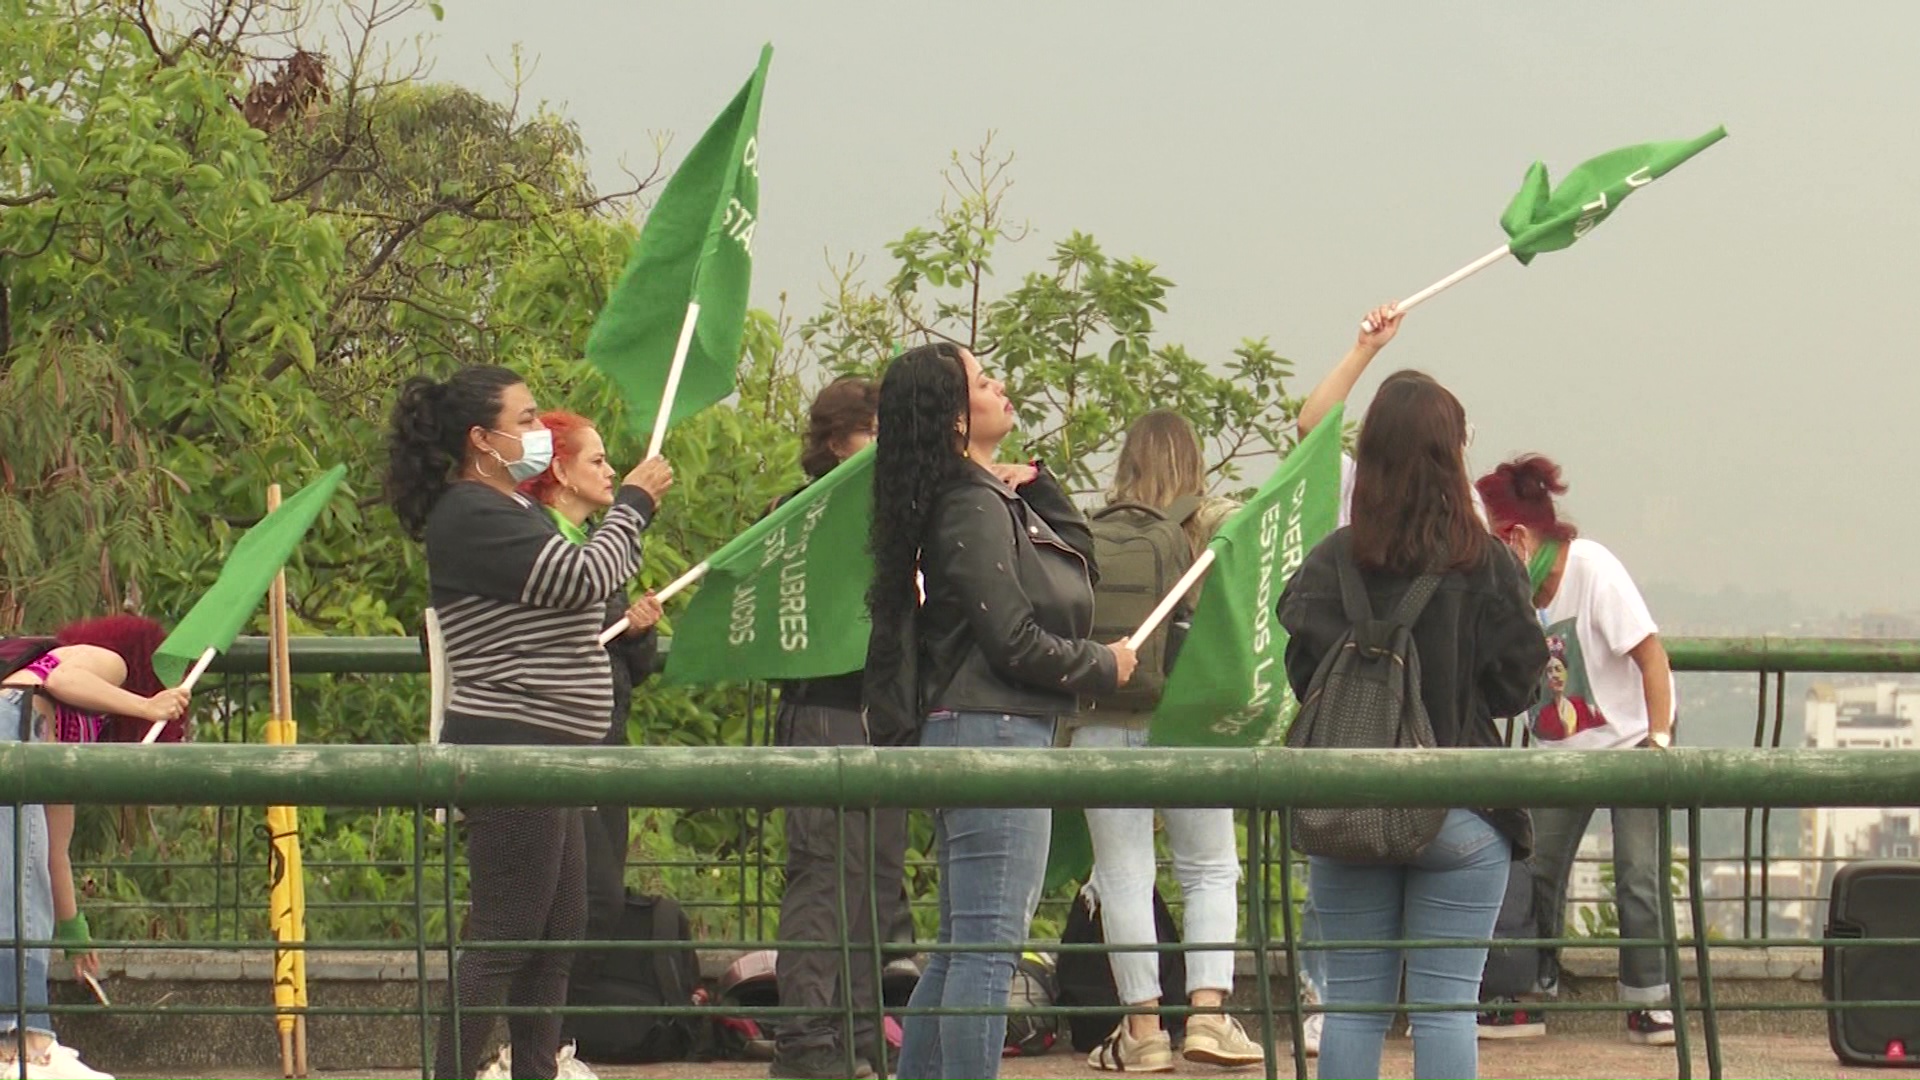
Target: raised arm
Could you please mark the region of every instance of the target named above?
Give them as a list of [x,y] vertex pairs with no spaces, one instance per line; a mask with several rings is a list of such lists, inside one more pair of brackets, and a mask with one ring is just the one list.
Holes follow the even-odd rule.
[[[1394,311],[1394,303],[1390,302],[1370,312],[1354,345],[1310,393],[1302,405],[1298,419],[1299,434],[1303,437],[1311,432],[1336,405],[1345,401],[1374,358],[1396,335],[1402,315]],[[1364,325],[1378,327],[1373,333],[1365,330]]]

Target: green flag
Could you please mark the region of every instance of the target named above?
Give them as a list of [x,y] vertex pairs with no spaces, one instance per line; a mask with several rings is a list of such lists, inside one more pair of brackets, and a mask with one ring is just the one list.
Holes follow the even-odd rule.
[[245,533],[226,560],[218,578],[162,643],[153,659],[155,672],[167,686],[178,685],[188,670],[208,648],[225,651],[248,623],[277,575],[335,492],[345,474],[345,465],[337,465],[285,501]]
[[731,541],[708,560],[709,569],[685,613],[677,619],[663,681],[675,685],[822,677],[858,671],[865,666],[870,626],[865,598],[873,572],[867,546],[872,500],[873,447],[869,446],[845,461]]
[[1500,224],[1510,237],[1509,251],[1525,265],[1537,254],[1566,249],[1609,216],[1629,194],[1659,178],[1727,135],[1723,126],[1719,127],[1694,140],[1642,144],[1618,149],[1586,161],[1564,177],[1558,186],[1550,188],[1546,165],[1537,161],[1529,168],[1520,190],[1501,217]]
[[586,347],[586,359],[615,383],[627,404],[631,429],[648,434],[654,430],[683,325],[699,306],[668,424],[683,419],[724,399],[734,391],[748,299],[752,245],[758,218],[757,130],[763,87],[773,48],[764,46],[756,71],[682,162],[648,215],[634,253],[591,331]]
[[1338,517],[1343,408],[1336,407],[1289,453],[1253,498],[1222,525],[1208,548],[1216,553],[1188,632],[1151,723],[1150,743],[1161,746],[1238,747],[1280,743],[1295,706],[1284,675],[1285,636],[1275,616],[1279,595],[1310,549],[1334,529]]

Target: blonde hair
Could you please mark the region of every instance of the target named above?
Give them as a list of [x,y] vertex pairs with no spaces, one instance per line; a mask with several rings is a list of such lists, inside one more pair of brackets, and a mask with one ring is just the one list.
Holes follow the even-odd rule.
[[[1207,480],[1200,439],[1188,419],[1173,410],[1157,409],[1140,416],[1129,428],[1117,460],[1111,496],[1112,502],[1132,502],[1163,510],[1182,497],[1204,498],[1207,493]],[[1187,520],[1185,529],[1196,553],[1205,546],[1209,533],[1202,530],[1198,514]]]

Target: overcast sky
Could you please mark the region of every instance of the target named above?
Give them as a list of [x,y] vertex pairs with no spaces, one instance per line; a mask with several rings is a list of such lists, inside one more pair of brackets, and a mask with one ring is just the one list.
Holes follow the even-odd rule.
[[1910,564],[1920,527],[1913,468],[1920,390],[1910,323],[1920,276],[1920,96],[1911,49],[1920,38],[1920,5],[1672,4],[1155,3],[974,0],[968,4],[452,0],[429,48],[437,76],[494,93],[515,43],[539,64],[528,90],[580,124],[602,186],[617,182],[621,160],[650,164],[653,132],[673,132],[676,161],[750,72],[763,40],[776,46],[761,125],[761,223],[756,234],[755,302],[817,308],[828,253],[885,256],[880,245],[932,217],[948,152],[975,146],[990,128],[1018,158],[1010,210],[1036,230],[1004,271],[1040,260],[1050,240],[1083,229],[1116,255],[1144,255],[1177,283],[1161,338],[1219,358],[1241,338],[1265,336],[1297,365],[1300,394],[1349,346],[1357,318],[1375,302],[1412,292],[1502,242],[1496,220],[1531,160],[1544,159],[1555,177],[1591,155],[1625,144],[1692,137],[1724,122],[1731,137],[1643,192],[1573,250],[1494,268],[1416,311],[1356,396],[1359,410],[1382,375],[1405,365],[1427,369],[1459,393],[1476,425],[1475,468],[1533,449],[1558,458],[1572,486],[1565,510],[1654,589],[1784,591],[1812,610],[1920,609],[1920,576]]

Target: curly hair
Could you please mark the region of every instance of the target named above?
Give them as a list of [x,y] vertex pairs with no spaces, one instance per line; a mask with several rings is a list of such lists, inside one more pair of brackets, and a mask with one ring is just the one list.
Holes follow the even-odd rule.
[[574,413],[563,410],[551,410],[539,415],[539,422],[553,434],[552,460],[547,469],[517,486],[519,493],[543,505],[551,505],[562,487],[554,469],[563,461],[570,461],[583,450],[586,433],[597,430],[592,422]]
[[478,365],[461,368],[443,382],[419,375],[406,380],[392,410],[388,447],[389,457],[385,486],[387,498],[409,536],[422,540],[428,515],[465,461],[468,432],[475,427],[492,427],[499,413],[504,390],[524,382],[518,374],[501,366]]
[[914,577],[937,495],[962,471],[968,442],[969,392],[960,348],[942,341],[909,350],[891,361],[879,386],[871,522],[869,546],[875,568],[867,603],[875,625],[894,626],[915,607],[918,595]]
[[803,438],[801,466],[810,479],[817,479],[825,475],[839,463],[839,455],[834,446],[835,442],[871,428],[876,418],[878,388],[871,380],[856,376],[843,376],[831,382],[818,393],[810,409],[808,428]]

